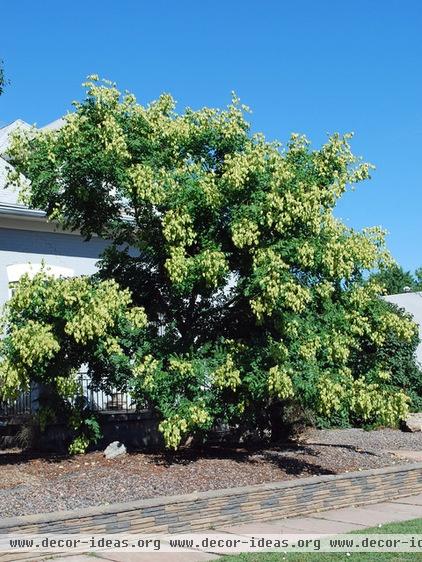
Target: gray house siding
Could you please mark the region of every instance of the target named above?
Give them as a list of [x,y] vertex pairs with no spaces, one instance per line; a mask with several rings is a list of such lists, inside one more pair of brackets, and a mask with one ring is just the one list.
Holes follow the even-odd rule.
[[98,238],[94,238],[87,242],[79,235],[8,228],[0,228],[0,307],[9,297],[9,282],[6,267],[17,264],[38,264],[45,260],[46,266],[58,266],[73,269],[75,275],[90,274],[94,273],[96,269],[96,263],[100,254],[107,246],[107,242]]

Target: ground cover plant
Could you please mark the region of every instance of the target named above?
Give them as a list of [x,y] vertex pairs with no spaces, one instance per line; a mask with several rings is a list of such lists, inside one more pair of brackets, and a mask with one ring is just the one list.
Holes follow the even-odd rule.
[[[294,134],[284,146],[251,132],[246,117],[249,110],[235,97],[225,110],[204,108],[176,113],[174,100],[167,93],[148,106],[139,105],[132,94],[121,94],[114,85],[94,77],[86,84],[86,98],[76,104],[61,130],[17,135],[8,153],[15,170],[8,179],[20,187],[23,202],[47,212],[49,219],[68,229],[80,231],[87,239],[97,234],[111,242],[99,261],[99,273],[94,279],[52,280],[46,270],[33,279],[23,278],[3,317],[5,336],[1,345],[0,381],[3,395],[14,395],[33,381],[54,385],[59,394],[83,363],[97,387],[128,389],[137,402],[150,404],[161,417],[160,429],[169,448],[177,448],[188,435],[205,435],[212,427],[224,425],[279,436],[289,410],[299,408],[324,423],[395,426],[419,394],[415,374],[414,351],[417,341],[416,327],[408,316],[381,300],[382,286],[367,273],[391,267],[392,260],[384,244],[384,232],[378,227],[355,231],[332,214],[337,201],[349,187],[369,178],[371,166],[352,155],[349,136],[332,135],[321,149],[313,150],[305,137]],[[406,363],[398,369],[389,352],[395,347],[407,346]]]

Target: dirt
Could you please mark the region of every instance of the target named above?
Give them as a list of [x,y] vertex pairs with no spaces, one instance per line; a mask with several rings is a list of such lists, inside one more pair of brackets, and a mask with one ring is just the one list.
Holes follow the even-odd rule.
[[174,454],[149,454],[141,452],[135,452],[107,461],[99,451],[73,457],[39,456],[17,450],[0,452],[0,518],[70,509],[170,495],[272,482],[323,474],[335,474],[394,465],[413,461],[400,458],[388,451],[403,449],[416,451],[422,448],[422,434],[405,434],[399,431],[388,430],[368,432],[357,430],[313,430],[304,434],[299,441],[270,449],[253,449],[210,447],[203,450],[187,450]]

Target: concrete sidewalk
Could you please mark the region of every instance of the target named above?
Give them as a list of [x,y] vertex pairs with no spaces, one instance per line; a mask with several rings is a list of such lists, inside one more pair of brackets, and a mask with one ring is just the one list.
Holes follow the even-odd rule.
[[[224,527],[218,527],[210,531],[211,534],[217,532],[231,534],[251,534],[310,533],[346,533],[351,531],[373,527],[392,522],[396,522],[419,518],[422,518],[422,493],[389,502],[385,502],[359,507],[328,510],[304,517],[282,519],[266,522],[254,522]],[[193,551],[189,553],[183,552],[171,554],[163,553],[104,553],[86,555],[64,556],[58,557],[65,562],[91,562],[103,560],[114,562],[142,562],[146,561],[163,562],[169,560],[173,562],[198,562],[216,559],[220,557],[210,552],[201,552]]]

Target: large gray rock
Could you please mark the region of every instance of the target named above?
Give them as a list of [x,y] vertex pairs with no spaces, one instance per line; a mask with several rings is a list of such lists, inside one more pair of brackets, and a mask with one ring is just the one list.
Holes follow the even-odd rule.
[[406,418],[403,423],[405,431],[416,432],[421,432],[422,430],[422,412],[418,412],[420,413],[414,413],[408,414],[407,418]]
[[104,451],[104,455],[106,459],[113,459],[121,455],[126,454],[126,448],[124,444],[119,442],[120,441],[115,441],[111,443],[110,443]]

